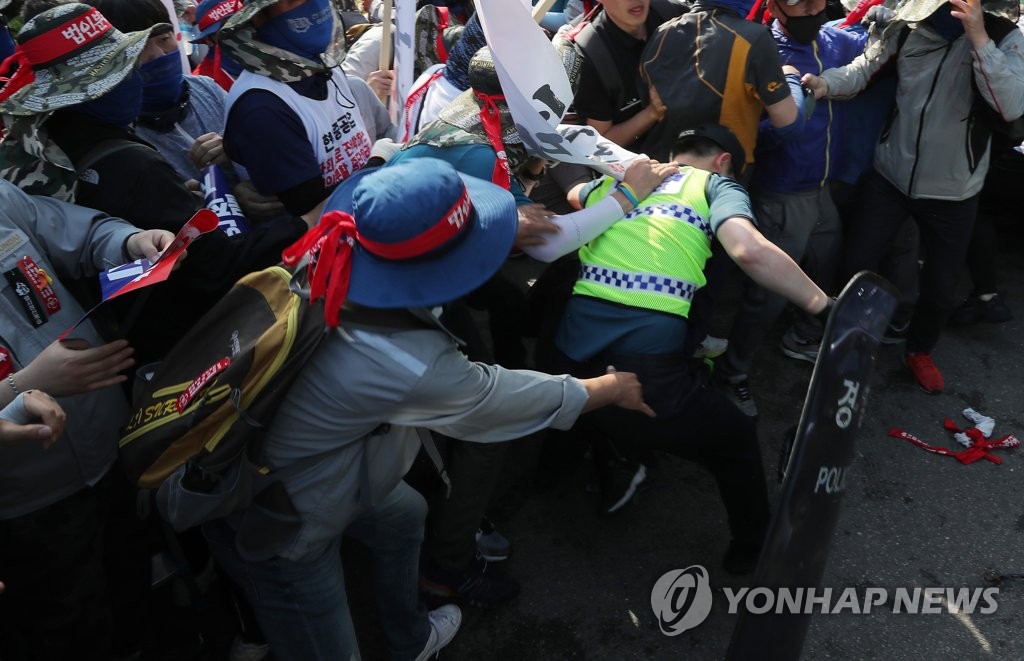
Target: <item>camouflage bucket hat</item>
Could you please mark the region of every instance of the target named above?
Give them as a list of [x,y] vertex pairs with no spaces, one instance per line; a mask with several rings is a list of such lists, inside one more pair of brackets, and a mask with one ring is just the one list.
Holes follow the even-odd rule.
[[419,75],[425,70],[437,63],[443,63],[447,60],[448,52],[448,45],[444,40],[444,31],[448,26],[448,15],[447,8],[439,8],[432,5],[425,5],[416,12],[414,45],[415,51],[415,76]]
[[[896,12],[896,19],[912,23],[922,21],[941,7],[946,4],[948,0],[908,0],[898,5]],[[985,12],[1003,16],[1016,21],[1020,11],[1018,0],[982,0],[982,7]]]
[[500,115],[502,141],[505,145],[521,144],[522,140],[517,131],[509,109],[504,99],[499,79],[489,47],[484,46],[470,59],[468,70],[470,88],[460,94],[439,114],[438,119],[471,133],[484,134],[481,112],[484,103],[478,95],[496,96],[495,103]]
[[235,31],[250,26],[252,19],[260,12],[268,7],[278,4],[282,0],[246,0],[241,9],[232,14],[228,20],[222,25],[221,30],[225,32]]
[[133,71],[151,33],[169,28],[168,24],[158,24],[147,30],[125,34],[115,29],[99,11],[87,5],[75,3],[57,6],[38,15],[26,23],[18,34],[16,51],[4,64],[4,70],[0,72],[0,112],[18,116],[33,115],[83,103],[103,96],[124,80]]
[[[251,20],[261,11],[280,2],[282,0],[250,0],[223,24],[218,34],[219,42],[225,53],[245,69],[281,82],[295,82],[315,74],[329,71],[329,67],[323,62],[310,60],[284,49],[269,44],[259,40],[256,29]],[[344,44],[344,34],[340,32],[342,23],[335,20],[335,41]],[[332,14],[334,20],[333,8],[328,7]]]

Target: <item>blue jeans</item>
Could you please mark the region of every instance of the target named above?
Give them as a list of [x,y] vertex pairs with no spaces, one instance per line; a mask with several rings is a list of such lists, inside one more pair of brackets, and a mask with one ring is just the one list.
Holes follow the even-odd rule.
[[[275,658],[281,661],[345,661],[361,659],[347,601],[340,552],[341,539],[335,540],[319,554],[298,560],[275,557],[265,562],[248,562],[239,556],[234,545],[235,531],[223,520],[203,526],[215,559],[241,588],[254,610]],[[426,611],[418,601],[418,565],[427,508],[425,499],[401,481],[383,501],[354,520],[345,530],[345,534],[365,544],[371,550],[374,593],[391,658],[398,660],[413,659],[425,648],[430,632]]]

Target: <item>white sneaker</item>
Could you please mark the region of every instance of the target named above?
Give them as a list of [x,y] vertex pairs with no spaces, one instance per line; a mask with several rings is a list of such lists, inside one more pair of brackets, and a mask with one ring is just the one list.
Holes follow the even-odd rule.
[[415,661],[424,661],[435,656],[453,639],[461,624],[462,618],[461,610],[455,604],[449,604],[427,613],[431,629],[428,640],[424,649],[417,657]]
[[229,656],[229,661],[261,661],[268,656],[271,647],[267,644],[247,643],[240,636],[236,636],[233,641]]
[[728,347],[728,339],[715,337],[707,335],[695,351],[694,358],[716,358],[725,353]]

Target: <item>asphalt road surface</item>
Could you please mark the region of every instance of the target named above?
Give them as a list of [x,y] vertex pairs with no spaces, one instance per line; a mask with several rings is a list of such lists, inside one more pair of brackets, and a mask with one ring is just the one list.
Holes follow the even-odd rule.
[[[805,659],[1024,659],[1024,579],[1010,576],[1024,573],[1024,449],[1001,451],[1002,466],[985,461],[963,466],[953,458],[932,455],[885,433],[898,426],[931,443],[959,449],[942,425],[945,417],[969,427],[959,411],[970,406],[996,419],[996,435],[1012,433],[1024,438],[1024,242],[1019,231],[1009,233],[999,258],[1005,298],[1018,317],[1006,324],[986,324],[947,331],[933,357],[946,378],[946,392],[932,396],[920,391],[901,361],[902,345],[881,348],[839,520],[823,582],[837,592],[847,587],[888,589],[924,587],[974,588],[999,587],[996,611],[988,614],[893,614],[891,600],[865,614],[815,615],[802,652]],[[652,471],[653,485],[616,517],[597,516],[593,469],[586,463],[551,491],[515,493],[504,506],[499,528],[514,542],[514,552],[503,568],[522,583],[522,594],[511,604],[490,610],[466,608],[462,630],[441,658],[474,660],[567,659],[723,659],[738,616],[729,614],[723,588],[750,586],[750,578],[731,578],[719,568],[728,539],[724,513],[711,477],[694,465],[666,455]],[[783,357],[778,348],[782,325],[766,337],[751,380],[760,415],[759,428],[772,497],[779,489],[775,477],[783,431],[797,421],[811,371],[810,365]],[[667,571],[702,564],[709,572],[714,604],[704,623],[673,638],[661,633],[650,603],[652,586]],[[760,658],[775,659],[770,648]]]

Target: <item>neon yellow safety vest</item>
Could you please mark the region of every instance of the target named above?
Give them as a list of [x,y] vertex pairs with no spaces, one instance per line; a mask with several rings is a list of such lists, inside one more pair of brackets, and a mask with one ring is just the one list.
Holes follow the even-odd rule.
[[[693,296],[707,282],[702,269],[711,254],[710,246],[713,236],[705,187],[711,173],[685,166],[681,172],[668,178],[636,208],[598,237],[580,249],[581,273],[572,292],[639,308],[654,310],[687,317]],[[588,196],[587,205],[592,205],[611,193],[617,182],[608,177]]]

